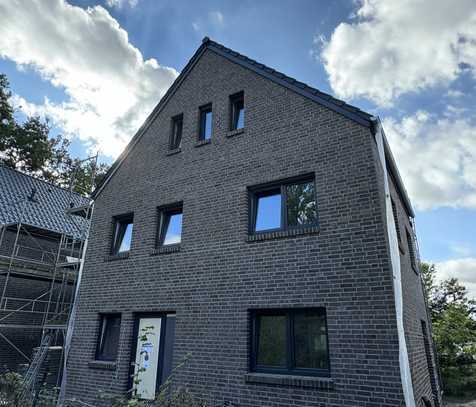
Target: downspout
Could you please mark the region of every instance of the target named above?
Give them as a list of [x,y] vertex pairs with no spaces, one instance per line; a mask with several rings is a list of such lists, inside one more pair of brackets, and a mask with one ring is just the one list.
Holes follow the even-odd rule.
[[389,245],[390,257],[393,278],[395,305],[399,346],[399,360],[400,372],[404,398],[406,407],[416,407],[414,396],[409,360],[404,328],[403,313],[403,301],[401,271],[400,258],[395,222],[393,216],[389,186],[384,146],[384,136],[381,124],[379,118],[372,118],[374,126],[374,133],[384,177],[385,207],[385,211],[387,223],[387,233]]

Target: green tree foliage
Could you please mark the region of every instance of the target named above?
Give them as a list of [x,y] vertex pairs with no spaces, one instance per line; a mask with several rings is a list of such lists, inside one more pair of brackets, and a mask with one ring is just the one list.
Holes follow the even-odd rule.
[[71,157],[69,153],[70,141],[59,135],[55,137],[50,136],[50,126],[47,120],[43,122],[39,117],[29,117],[21,124],[15,118],[15,110],[10,102],[11,94],[8,79],[4,74],[0,74],[0,160],[4,165],[52,183],[62,187],[69,188],[72,182],[74,191],[84,194],[88,193],[102,178],[109,167],[104,164],[97,166],[94,181],[92,177],[93,166],[90,162],[82,166],[80,160]]
[[433,326],[433,335],[439,359],[444,390],[447,394],[463,396],[472,392],[476,392],[476,301],[469,299],[466,288],[455,278],[449,278],[437,284],[435,276],[437,272],[434,265],[422,263],[422,275]]

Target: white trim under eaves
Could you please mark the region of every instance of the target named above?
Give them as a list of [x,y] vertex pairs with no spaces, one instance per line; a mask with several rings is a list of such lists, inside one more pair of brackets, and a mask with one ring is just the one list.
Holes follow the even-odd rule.
[[399,345],[399,360],[401,379],[406,407],[416,407],[414,395],[407,346],[405,336],[403,316],[403,302],[401,272],[400,257],[395,223],[392,210],[385,154],[384,145],[384,136],[380,121],[377,118],[375,135],[380,161],[384,176],[385,204],[385,208],[387,224],[387,231],[389,244],[394,290],[395,304]]

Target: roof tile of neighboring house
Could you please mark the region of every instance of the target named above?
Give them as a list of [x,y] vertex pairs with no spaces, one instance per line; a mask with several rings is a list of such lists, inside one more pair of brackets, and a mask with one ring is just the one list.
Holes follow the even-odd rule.
[[44,181],[22,173],[0,164],[0,225],[17,224],[21,219],[21,223],[51,232],[62,233],[72,236],[78,236],[84,222],[83,218],[66,214],[66,208],[88,205],[89,199]]

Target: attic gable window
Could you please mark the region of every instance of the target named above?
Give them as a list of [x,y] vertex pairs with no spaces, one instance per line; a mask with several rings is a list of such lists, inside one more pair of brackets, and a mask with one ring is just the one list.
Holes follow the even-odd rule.
[[161,246],[177,245],[181,243],[182,227],[182,218],[183,214],[182,203],[177,203],[177,204],[159,208],[159,234],[158,245]]
[[130,251],[132,238],[133,224],[133,214],[131,213],[129,214],[121,215],[114,218],[114,228],[113,241],[111,253],[113,255],[117,255],[122,253],[126,253]]
[[199,134],[199,140],[211,140],[212,134],[212,103],[204,106],[200,107],[200,113]]
[[306,228],[317,226],[318,220],[316,199],[315,184],[313,177],[305,177],[279,183],[273,183],[268,185],[249,188],[250,204],[250,229],[250,234],[266,232]]
[[244,92],[240,92],[231,96],[230,95],[231,117],[231,123],[230,130],[236,130],[244,128],[244,115],[245,111],[244,106]]
[[183,113],[172,118],[171,133],[170,138],[169,149],[172,150],[179,149],[181,146],[182,139],[183,123]]

